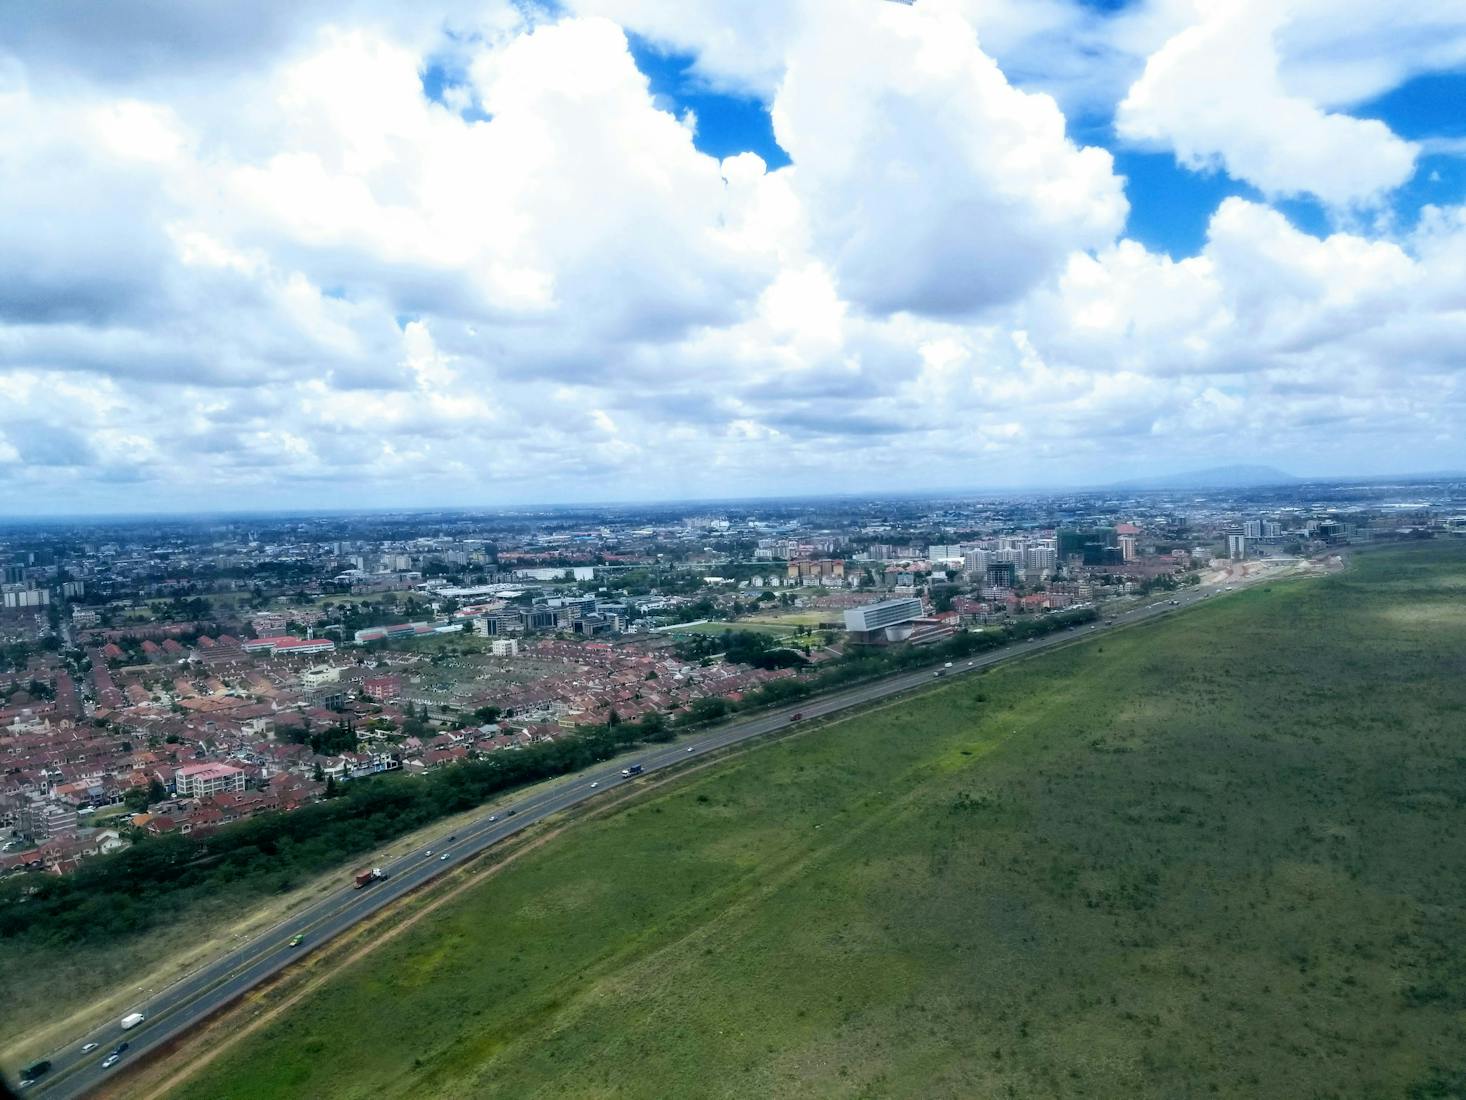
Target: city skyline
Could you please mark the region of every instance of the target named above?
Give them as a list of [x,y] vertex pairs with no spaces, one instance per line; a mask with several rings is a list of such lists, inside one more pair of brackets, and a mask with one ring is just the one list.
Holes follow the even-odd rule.
[[893,492],[1083,488],[1228,464],[1267,464],[1302,478],[1405,476],[1466,466],[1460,257],[1466,254],[1466,19],[1433,5],[1112,3],[765,3],[658,10],[629,0],[421,5],[409,13],[366,1],[332,6],[269,4],[243,12],[190,5],[112,6],[101,16],[62,3],[20,9],[0,55],[0,509],[11,515],[587,503]]

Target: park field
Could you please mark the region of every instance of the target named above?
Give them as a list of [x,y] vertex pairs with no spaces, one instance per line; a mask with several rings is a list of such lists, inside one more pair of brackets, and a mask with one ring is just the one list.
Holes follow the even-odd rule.
[[1191,612],[1086,641],[746,751],[570,828],[476,884],[215,1057],[171,1094],[184,1100],[381,1097],[1455,1097],[1466,1093],[1466,542],[1360,553],[1345,572],[1222,596]]
[[792,622],[786,625],[752,620],[739,620],[735,622],[715,621],[689,624],[662,632],[669,634],[702,634],[716,636],[736,631],[765,634],[774,637],[786,637],[799,633],[801,628]]

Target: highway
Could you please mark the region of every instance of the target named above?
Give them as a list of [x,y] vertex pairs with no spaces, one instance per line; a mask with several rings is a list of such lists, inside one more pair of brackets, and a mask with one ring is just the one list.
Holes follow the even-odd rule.
[[[124,1032],[117,1019],[48,1055],[52,1068],[30,1086],[25,1095],[61,1100],[82,1096],[122,1068],[172,1040],[303,956],[382,908],[500,842],[549,817],[641,779],[621,776],[628,763],[642,764],[644,775],[683,765],[706,754],[807,721],[880,701],[934,682],[934,677],[965,675],[1045,649],[1182,609],[1223,589],[1218,585],[1188,589],[1115,615],[1113,627],[1105,620],[953,662],[952,668],[930,666],[815,697],[683,737],[678,742],[649,747],[552,782],[518,799],[502,799],[450,837],[445,833],[419,851],[382,866],[386,879],[357,890],[344,869],[342,889],[128,1008],[127,1013],[143,1013],[143,1022]],[[122,1042],[130,1044],[114,1067],[103,1068],[102,1061]],[[297,934],[305,938],[299,947],[288,946]],[[358,866],[371,866],[365,857]]]

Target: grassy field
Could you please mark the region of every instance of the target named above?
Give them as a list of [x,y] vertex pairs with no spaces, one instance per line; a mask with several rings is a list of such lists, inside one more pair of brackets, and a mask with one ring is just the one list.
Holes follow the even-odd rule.
[[482,883],[221,1056],[176,1095],[186,1098],[341,1097],[1442,1097],[1466,1095],[1466,665],[1466,543],[1360,555],[1348,573],[1217,598],[1202,609],[999,669],[749,753],[660,789],[605,819],[580,825]]
[[750,620],[739,620],[735,622],[709,622],[690,624],[662,632],[670,634],[706,634],[715,636],[734,631],[742,631],[765,634],[775,637],[791,636],[799,632],[799,627],[792,623],[782,626],[766,622],[758,622]]
[[841,611],[833,609],[816,609],[803,611],[771,612],[752,615],[739,621],[740,626],[746,623],[760,623],[791,628],[814,628],[825,622],[839,623],[843,621]]

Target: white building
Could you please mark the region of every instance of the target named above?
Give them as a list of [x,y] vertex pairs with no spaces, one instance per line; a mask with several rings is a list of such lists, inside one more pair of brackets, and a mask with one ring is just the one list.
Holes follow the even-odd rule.
[[867,634],[900,626],[922,616],[923,608],[921,601],[915,598],[896,598],[851,609],[844,611],[845,630],[854,633]]
[[339,682],[342,670],[339,666],[316,666],[304,671],[301,675],[301,684],[307,688],[315,688],[326,684]]
[[496,657],[517,657],[519,652],[518,640],[507,638],[496,638],[491,645],[491,654]]
[[243,770],[219,763],[202,763],[180,767],[175,774],[175,787],[178,795],[200,798],[219,793],[243,791],[245,784],[245,774]]

